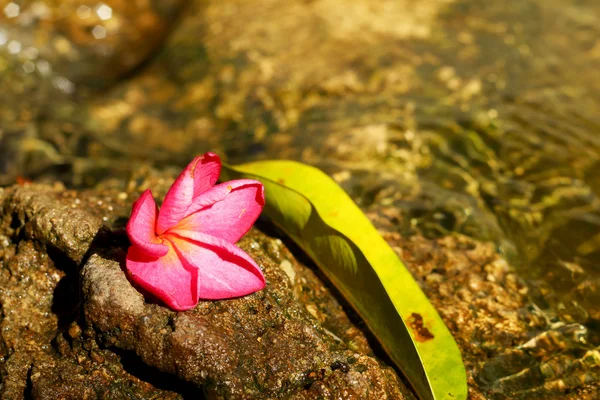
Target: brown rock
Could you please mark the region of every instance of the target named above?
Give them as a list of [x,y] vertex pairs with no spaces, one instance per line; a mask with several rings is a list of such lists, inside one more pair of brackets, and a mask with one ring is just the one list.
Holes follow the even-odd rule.
[[0,303],[2,310],[0,321],[0,381],[0,398],[9,400],[26,398],[41,399],[67,399],[96,398],[117,399],[126,397],[137,399],[181,399],[179,394],[159,389],[126,371],[118,354],[97,347],[93,339],[81,336],[81,330],[77,324],[79,307],[77,262],[84,256],[100,224],[100,219],[72,205],[73,197],[56,189],[38,185],[0,189]]
[[[75,84],[91,85],[97,87],[111,83],[144,60],[162,42],[185,2],[178,0],[171,0],[157,5],[148,1],[96,0],[39,0],[34,2],[13,3],[4,1],[0,3],[3,9],[8,5],[8,12],[0,13],[0,22],[5,40],[20,44],[9,52],[16,59],[33,62],[33,71],[25,67],[25,71],[35,76],[36,62],[41,75],[53,74],[55,78],[54,83],[62,92],[72,93]],[[40,59],[45,65],[39,64]]]
[[349,349],[344,340],[349,334],[325,329],[307,309],[319,309],[314,303],[301,304],[296,298],[288,273],[280,267],[281,263],[296,264],[290,253],[280,243],[278,251],[286,253],[280,264],[272,259],[266,251],[274,246],[274,240],[253,229],[239,244],[261,265],[268,282],[266,290],[242,298],[222,301],[204,301],[190,311],[177,313],[155,304],[149,304],[137,290],[131,286],[122,270],[123,251],[91,255],[82,270],[85,318],[106,345],[134,351],[147,364],[202,386],[210,398],[310,398],[315,395],[328,393],[333,399],[347,392],[364,399],[403,398],[396,374],[370,356]]
[[[103,223],[115,226],[113,221],[123,212],[122,200],[131,196],[116,191],[75,193],[64,188],[25,184],[0,191],[0,230],[3,248],[0,263],[3,280],[0,302],[4,310],[0,372],[3,380],[2,397],[10,399],[29,395],[38,399],[90,397],[121,398],[127,393],[133,398],[175,398],[182,394],[182,386],[196,394],[202,389],[210,398],[312,398],[317,395],[334,398],[344,395],[370,399],[403,399],[409,393],[393,370],[374,358],[363,334],[350,321],[325,285],[308,269],[297,262],[281,242],[254,230],[239,243],[264,269],[268,284],[266,290],[238,299],[201,303],[193,310],[179,314],[146,299],[127,280],[122,265],[127,244],[122,233],[101,227]],[[78,285],[78,274],[81,263],[81,299]],[[163,187],[157,182],[157,194]]]

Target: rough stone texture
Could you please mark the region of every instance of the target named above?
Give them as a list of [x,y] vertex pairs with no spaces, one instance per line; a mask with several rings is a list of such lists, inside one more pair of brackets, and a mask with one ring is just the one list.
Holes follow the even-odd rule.
[[[209,398],[313,398],[318,395],[328,398],[402,399],[412,397],[393,370],[375,359],[363,334],[352,324],[330,292],[312,272],[297,262],[280,240],[269,238],[255,229],[242,240],[241,246],[253,256],[265,271],[268,282],[266,290],[240,299],[201,303],[190,312],[176,313],[145,299],[128,281],[122,267],[127,242],[122,232],[101,228],[102,222],[114,226],[123,207],[124,192],[72,192],[60,187],[24,184],[0,191],[2,248],[0,264],[3,279],[0,300],[3,312],[2,327],[1,398],[16,399],[27,396],[38,399],[65,398],[124,398],[177,398],[185,393],[180,386],[197,398],[202,389]],[[139,374],[145,363],[151,373]],[[155,182],[158,194],[163,191],[159,182]],[[149,374],[151,383],[142,381]],[[78,278],[81,265],[81,288]]]
[[77,261],[85,254],[99,226],[99,219],[81,208],[73,207],[73,193],[61,193],[61,187],[53,188],[36,185],[0,190],[0,304],[2,312],[0,322],[1,339],[0,344],[0,398],[9,400],[26,398],[45,399],[66,399],[97,398],[116,399],[125,397],[141,399],[156,398],[176,399],[182,396],[158,389],[125,371],[118,355],[96,346],[94,341],[80,337],[81,328],[73,321],[78,320],[79,306]]
[[[256,260],[264,271],[268,284],[265,290],[240,299],[212,302],[202,302],[190,312],[176,313],[154,304],[146,304],[141,294],[131,286],[122,270],[123,251],[110,255],[92,255],[83,268],[82,289],[85,301],[84,306],[86,319],[105,345],[133,351],[147,364],[202,386],[210,398],[311,398],[320,393],[333,398],[343,395],[364,399],[404,398],[398,388],[399,383],[394,372],[369,356],[347,348],[342,338],[349,336],[345,331],[325,330],[309,311],[315,304],[301,304],[294,296],[292,285],[286,272],[265,251],[274,241],[253,230],[240,242],[240,246]],[[290,264],[295,262],[289,253],[281,262]]]
[[[29,185],[8,191],[3,199],[3,215],[11,217],[10,223],[24,230],[23,235],[33,240],[40,240],[47,246],[55,248],[77,263],[81,261],[94,237],[101,226],[102,221],[93,215],[84,211],[82,207],[73,208],[73,204],[67,196],[63,202],[57,201],[53,202],[43,193],[49,191],[46,187],[34,185]],[[53,190],[58,193],[63,187],[59,186]]]

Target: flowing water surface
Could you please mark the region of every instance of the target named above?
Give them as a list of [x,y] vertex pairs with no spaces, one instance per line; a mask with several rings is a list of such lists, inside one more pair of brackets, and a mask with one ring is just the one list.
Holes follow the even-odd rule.
[[271,158],[291,158],[319,166],[330,172],[366,211],[377,212],[383,207],[394,207],[400,232],[438,237],[456,232],[497,244],[497,248],[544,299],[540,307],[555,310],[565,321],[582,323],[599,336],[600,303],[600,3],[596,0],[432,0],[422,1],[398,0],[337,2],[333,0],[261,1],[154,1],[142,6],[125,1],[0,0],[0,184],[9,185],[20,179],[61,180],[74,187],[91,187],[107,177],[123,182],[144,165],[184,165],[197,153],[215,150],[234,162]]

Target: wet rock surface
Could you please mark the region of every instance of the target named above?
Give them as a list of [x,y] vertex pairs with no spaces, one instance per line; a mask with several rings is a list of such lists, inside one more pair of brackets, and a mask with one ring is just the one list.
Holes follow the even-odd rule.
[[[333,398],[344,393],[355,398],[414,398],[392,369],[375,358],[358,320],[346,314],[331,289],[312,270],[299,263],[282,242],[254,229],[239,244],[258,261],[268,280],[267,289],[243,298],[214,302],[201,302],[195,309],[182,313],[171,312],[136,290],[127,279],[122,267],[127,243],[122,230],[131,201],[139,192],[137,185],[155,187],[158,199],[164,195],[171,176],[151,170],[126,185],[109,181],[99,190],[81,192],[67,191],[60,183],[52,187],[30,184],[3,189],[0,193],[1,249],[2,361],[0,365],[2,399],[76,397],[83,392],[91,398],[196,398],[205,394],[210,398]],[[378,209],[367,214],[418,280],[456,338],[468,371],[470,399],[522,399],[594,399],[599,394],[600,338],[586,327],[595,320],[575,305],[556,313],[544,300],[546,296],[531,289],[496,252],[493,246],[460,235],[431,240],[418,235],[407,237],[397,232],[399,224],[391,222],[389,209],[380,214]]]
[[260,253],[263,246],[268,246],[268,239],[257,232],[252,232],[240,243],[241,247],[249,251],[264,269],[269,284],[266,290],[240,299],[216,302],[202,302],[190,312],[176,314],[156,305],[145,304],[143,298],[127,281],[118,262],[94,254],[84,266],[82,286],[86,319],[105,345],[134,351],[143,362],[203,387],[210,398],[313,398],[318,394],[328,393],[334,397],[346,393],[357,398],[403,398],[398,388],[399,383],[393,371],[380,365],[375,359],[347,348],[336,334],[320,327],[307,309],[293,297],[288,277],[279,265]]
[[[600,53],[599,4],[596,0],[505,0],[497,2],[470,0],[379,1],[351,0],[342,13],[336,0],[193,1],[183,10],[180,2],[66,1],[37,0],[32,2],[0,1],[0,186],[16,182],[61,180],[71,187],[98,187],[93,195],[70,194],[95,216],[87,222],[93,233],[99,223],[121,228],[134,189],[155,183],[138,173],[148,167],[184,166],[192,156],[211,149],[236,162],[264,158],[292,158],[322,167],[344,187],[397,247],[443,315],[464,316],[465,327],[445,316],[460,344],[470,372],[473,396],[548,397],[597,398],[600,305],[599,164]],[[68,235],[56,231],[47,241],[78,265],[86,252],[76,248],[88,239],[87,227],[74,240],[75,225]],[[34,236],[68,222],[61,216],[69,209],[62,206],[47,216],[60,224],[24,223],[25,231]],[[17,200],[15,219],[22,222],[44,207],[33,198]],[[346,324],[330,306],[326,312],[310,306],[308,312],[332,333],[331,322]],[[347,346],[368,353],[365,339],[358,335]],[[495,250],[516,270],[504,272]],[[534,339],[545,351],[521,347]],[[126,197],[104,196],[101,186]],[[307,292],[296,285],[294,295],[303,299]],[[25,239],[6,236],[10,247]],[[412,250],[433,256],[411,257]],[[133,171],[136,185],[126,184]],[[102,181],[107,175],[115,178],[110,184]]]
[[244,298],[215,302],[202,302],[193,310],[183,313],[173,312],[145,298],[128,281],[122,267],[127,241],[120,231],[110,231],[105,225],[117,225],[128,196],[123,191],[104,194],[67,192],[60,186],[25,185],[4,189],[0,195],[2,231],[2,328],[1,398],[18,399],[27,396],[43,399],[58,398],[81,398],[82,394],[94,398],[196,398],[204,393],[210,398],[334,398],[343,395],[353,398],[394,399],[413,398],[394,370],[375,359],[362,332],[352,324],[328,289],[309,269],[298,263],[281,241],[253,229],[239,244],[254,257],[264,271],[268,281],[267,289]]
[[[178,0],[160,2],[132,2],[117,0],[68,0],[64,1],[40,0],[25,2],[2,0],[0,4],[0,36],[1,42],[0,59],[15,62],[15,67],[7,71],[11,77],[48,78],[58,93],[73,93],[77,86],[102,88],[112,83],[145,60],[165,38],[171,26],[183,8],[185,2]],[[19,88],[16,84],[10,88]]]
[[385,238],[403,260],[439,312],[458,343],[468,372],[470,399],[596,399],[600,394],[600,337],[586,326],[599,323],[577,303],[565,304],[557,310],[549,306],[544,292],[537,291],[521,279],[490,243],[477,242],[458,235],[431,240],[418,235],[407,238],[397,232],[397,225],[390,224],[389,211],[385,213],[373,212],[369,215]]
[[78,263],[87,251],[101,220],[82,209],[73,208],[74,195],[61,195],[61,187],[33,186],[0,190],[0,303],[1,309],[0,374],[1,380],[0,399],[34,398],[39,399],[122,398],[126,395],[132,398],[159,398],[178,399],[182,396],[156,388],[126,371],[117,354],[98,347],[93,340],[81,337],[81,329],[75,322],[79,315]]

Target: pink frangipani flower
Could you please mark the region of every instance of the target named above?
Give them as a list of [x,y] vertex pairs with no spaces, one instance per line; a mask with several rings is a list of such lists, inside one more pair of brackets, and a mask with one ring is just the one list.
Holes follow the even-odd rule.
[[133,205],[131,217],[127,225],[127,232],[132,244],[127,253],[126,265],[130,278],[142,288],[175,310],[186,310],[194,307],[200,299],[221,299],[242,296],[263,289],[266,283],[262,272],[253,259],[235,244],[251,227],[262,211],[264,204],[264,187],[259,181],[246,179],[235,180],[215,185],[220,173],[221,161],[215,153],[207,153],[194,159],[175,181],[169,190],[159,211],[150,190],[146,190]]

